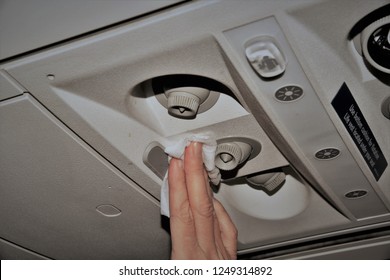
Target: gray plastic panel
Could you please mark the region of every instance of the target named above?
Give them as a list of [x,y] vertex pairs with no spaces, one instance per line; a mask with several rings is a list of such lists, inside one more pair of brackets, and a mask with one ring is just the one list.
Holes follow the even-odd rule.
[[[335,211],[330,208],[327,204],[315,198],[313,203],[318,205],[311,205],[309,209],[302,214],[292,218],[285,222],[265,220],[263,221],[250,217],[232,209],[228,205],[226,208],[239,231],[239,236],[238,249],[243,252],[252,252],[251,248],[268,244],[274,244],[283,241],[287,238],[290,240],[300,237],[306,237],[323,231],[331,226],[344,225],[348,224],[348,220],[344,218]],[[318,219],[313,219],[314,216],[320,216],[325,214],[329,219],[324,220]],[[222,199],[220,200],[226,204],[226,202]],[[312,223],[307,223],[306,221],[310,221]]]
[[43,256],[16,245],[1,239],[0,240],[0,259],[3,260],[40,260],[47,259],[47,258]]
[[11,56],[50,44],[124,20],[125,20],[180,2],[176,0],[121,1],[97,1],[93,0],[73,1],[66,1],[36,0],[32,1],[26,0],[2,0],[0,12],[0,25],[2,29],[0,33],[0,60]]
[[270,244],[295,237],[304,237],[310,234],[321,232],[325,229],[348,224],[351,222],[333,208],[310,187],[301,181],[297,175],[286,175],[286,180],[282,187],[272,194],[266,194],[263,190],[245,185],[246,181],[222,184],[216,196],[224,205],[238,229],[238,246],[239,250],[244,250],[263,245]]
[[[278,118],[284,129],[299,147],[304,156],[354,215],[358,219],[385,214],[389,213],[385,206],[362,172],[342,140],[308,80],[274,17],[270,17],[226,32],[225,33],[242,61],[246,61],[244,44],[248,41],[258,36],[271,36],[280,44],[281,50],[287,58],[288,62],[285,73],[281,77],[270,80],[262,80],[253,72],[253,78],[258,90],[254,94],[261,104],[267,103],[268,107]],[[275,94],[282,86],[297,85],[303,89],[304,93],[303,97],[293,102],[281,102],[275,98]],[[337,148],[341,153],[338,157],[327,161],[318,160],[315,156],[316,152],[327,147]],[[343,196],[348,192],[358,189],[365,190],[370,194],[358,199],[347,199]],[[248,62],[247,67],[251,68]]]
[[390,236],[382,236],[384,237],[371,238],[364,240],[356,241],[338,245],[328,246],[319,249],[309,250],[293,254],[289,254],[277,257],[271,259],[299,259],[322,260],[389,260],[390,256]]
[[[0,102],[0,193],[0,220],[2,225],[8,225],[0,227],[0,237],[49,257],[59,259],[151,259],[168,258],[170,250],[169,236],[160,226],[160,212],[158,202],[150,197],[131,181],[114,168],[62,125],[33,99],[28,94]],[[97,207],[107,205],[116,210],[114,216],[101,211],[97,211]]]
[[143,161],[147,167],[148,166],[160,179],[163,179],[168,169],[168,158],[164,151],[164,147],[163,147],[157,142],[152,142],[147,148],[144,153],[143,157]]
[[17,83],[17,82],[13,80],[13,78],[8,75],[5,71],[0,70],[0,101],[2,100],[22,94],[24,91]]
[[[251,160],[238,171],[238,176],[287,165],[287,161],[275,147],[253,117],[249,114],[237,100],[227,94],[220,94],[217,103],[207,111],[197,115],[196,119],[184,120],[170,116],[165,108],[158,102],[150,88],[141,89],[139,85],[155,77],[176,73],[207,77],[225,85],[233,93],[237,92],[217,43],[210,35],[192,38],[183,45],[183,42],[169,41],[159,44],[160,48],[155,50],[155,44],[140,47],[130,31],[122,33],[108,32],[93,39],[58,48],[35,56],[11,67],[10,72],[41,102],[51,110],[54,114],[111,162],[156,198],[160,197],[161,178],[148,168],[143,161],[143,155],[149,144],[156,141],[165,147],[188,132],[200,133],[214,131],[218,139],[245,135],[259,142],[263,148],[261,155]],[[143,54],[149,47],[151,53]],[[130,48],[138,51],[129,52]]]

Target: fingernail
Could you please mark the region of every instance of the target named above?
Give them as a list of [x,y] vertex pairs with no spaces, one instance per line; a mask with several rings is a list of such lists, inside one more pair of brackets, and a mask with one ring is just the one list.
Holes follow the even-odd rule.
[[186,154],[189,156],[193,159],[202,159],[202,143],[196,142],[192,142],[186,149]]
[[172,167],[177,167],[182,169],[184,165],[182,160],[181,159],[173,158],[169,161],[169,165],[172,165]]
[[199,155],[197,156],[201,155],[202,147],[202,143],[198,142],[193,142],[193,152],[197,155]]

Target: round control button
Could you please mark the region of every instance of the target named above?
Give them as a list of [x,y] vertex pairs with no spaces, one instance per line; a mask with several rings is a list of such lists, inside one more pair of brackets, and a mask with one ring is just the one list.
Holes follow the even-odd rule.
[[369,64],[378,70],[388,74],[390,74],[390,16],[386,16],[374,22],[364,29],[362,33],[361,39],[362,47],[362,51]]
[[316,151],[315,157],[320,160],[328,160],[336,158],[340,153],[340,152],[338,149],[334,148],[327,148],[320,150],[317,153]]
[[299,99],[303,96],[303,91],[301,87],[294,85],[287,85],[289,86],[285,86],[279,89],[275,92],[275,98],[280,101],[285,102],[290,102],[295,101]]
[[369,193],[365,190],[355,190],[351,191],[345,194],[345,197],[349,199],[355,199],[360,198],[368,194]]

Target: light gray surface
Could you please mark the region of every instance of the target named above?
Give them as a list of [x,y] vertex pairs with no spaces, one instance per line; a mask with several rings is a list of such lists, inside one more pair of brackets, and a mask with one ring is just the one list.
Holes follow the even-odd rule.
[[[327,203],[315,192],[310,187],[303,185],[296,189],[296,184],[292,184],[288,179],[285,184],[275,193],[271,195],[264,194],[262,190],[252,189],[250,187],[238,184],[222,184],[216,197],[221,201],[232,218],[239,232],[238,239],[238,249],[251,251],[249,250],[263,244],[280,241],[310,234],[315,234],[332,227],[349,225],[349,220],[343,216]],[[240,192],[249,191],[242,188],[251,189],[242,199]],[[251,206],[251,214],[244,209]],[[240,207],[235,206],[235,203],[239,203]]]
[[69,0],[65,1],[57,0],[0,0],[0,60],[69,38],[118,22],[125,20],[180,2],[177,0],[150,0],[146,1],[138,0],[125,1],[119,0],[102,1],[96,0]]
[[[1,179],[0,188],[0,219],[3,225],[0,229],[0,237],[51,258],[62,259],[154,259],[167,258],[169,254],[169,235],[160,227],[160,214],[158,202],[150,197],[131,181],[115,169],[57,121],[28,95],[0,102],[0,175]],[[113,217],[101,215],[96,209],[99,205],[112,205],[121,211],[120,215]]]
[[22,94],[24,90],[17,82],[4,71],[0,70],[0,100],[6,99],[12,97]]
[[43,256],[16,245],[1,239],[0,240],[0,260],[40,260],[47,259],[47,258]]
[[343,244],[330,246],[323,248],[313,250],[309,250],[294,254],[289,254],[277,257],[272,259],[295,259],[326,260],[390,260],[390,236],[385,236],[359,241],[351,242],[347,244]]

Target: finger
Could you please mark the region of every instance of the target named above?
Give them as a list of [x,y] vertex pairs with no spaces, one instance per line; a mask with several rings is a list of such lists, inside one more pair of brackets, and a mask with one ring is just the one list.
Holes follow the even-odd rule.
[[[222,240],[221,233],[217,216],[215,214],[213,215],[214,219],[214,223],[213,221],[214,229],[214,234],[215,246],[216,246],[218,259],[222,259],[226,260],[231,258],[225,247]],[[209,196],[212,198],[213,196],[213,192],[209,182],[209,179],[208,174],[206,170],[204,170],[204,174],[205,182],[209,187],[207,188]]]
[[188,197],[194,220],[197,237],[199,245],[205,252],[216,252],[214,233],[214,214],[215,216],[214,208],[208,182],[205,177],[202,153],[202,143],[191,143],[186,149],[185,153],[184,164]]
[[207,187],[207,192],[210,198],[214,197],[213,196],[213,191],[210,185],[209,176],[208,178],[208,173],[204,168],[203,172],[204,176],[205,184]]
[[231,259],[237,259],[237,239],[238,233],[236,228],[230,217],[222,205],[218,200],[214,199],[214,207],[215,211],[218,221],[221,234],[221,238],[224,245]]
[[175,257],[187,258],[180,253],[186,251],[182,248],[187,248],[191,251],[197,246],[196,237],[196,233],[187,193],[185,174],[182,160],[176,159],[172,159],[169,166],[168,176],[170,208],[170,222],[172,245],[172,253],[178,254],[180,255]]
[[214,231],[215,241],[219,258],[219,259],[223,259],[226,260],[231,259],[230,255],[224,245],[222,239],[221,232],[218,219],[216,215],[214,217]]

